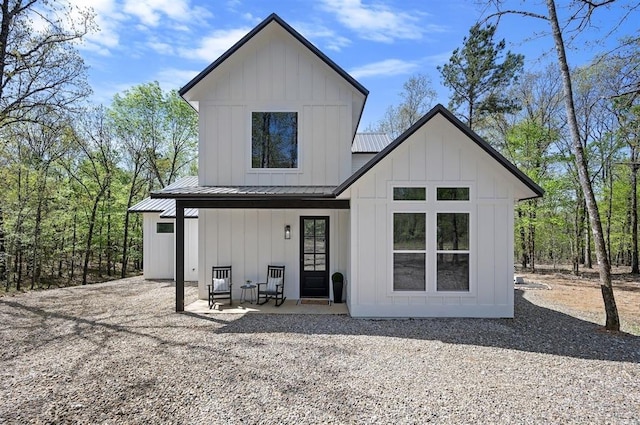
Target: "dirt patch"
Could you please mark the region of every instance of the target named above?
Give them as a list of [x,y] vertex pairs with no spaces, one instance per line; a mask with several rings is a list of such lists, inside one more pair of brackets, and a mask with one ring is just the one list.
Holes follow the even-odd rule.
[[[525,285],[514,285],[518,288],[524,290],[540,288],[528,287],[532,285],[547,285],[550,290],[540,290],[531,296],[551,304],[563,305],[571,310],[585,313],[600,320],[604,321],[604,308],[597,269],[586,270],[576,277],[568,267],[536,266],[536,274],[521,270],[516,270],[516,276],[523,276]],[[630,268],[616,267],[612,269],[613,275],[614,294],[620,317],[627,331],[640,335],[640,276],[630,274]]]

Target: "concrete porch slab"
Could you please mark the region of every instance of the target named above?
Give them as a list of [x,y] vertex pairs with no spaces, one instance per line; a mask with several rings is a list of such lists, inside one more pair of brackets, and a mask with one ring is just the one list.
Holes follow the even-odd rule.
[[241,304],[234,302],[232,306],[226,304],[222,304],[220,309],[209,309],[207,300],[198,300],[190,304],[185,306],[185,311],[190,313],[201,314],[252,314],[317,314],[322,315],[324,314],[345,315],[349,314],[346,303],[337,304],[333,303],[329,304],[305,304],[299,303],[299,300],[287,300],[281,306],[275,307],[274,300],[262,305],[251,304],[247,302]]

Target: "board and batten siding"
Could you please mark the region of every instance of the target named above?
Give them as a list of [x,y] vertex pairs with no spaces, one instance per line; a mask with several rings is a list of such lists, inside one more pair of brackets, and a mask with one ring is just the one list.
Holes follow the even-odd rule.
[[[436,115],[351,186],[349,190],[351,198],[351,290],[348,302],[351,315],[357,317],[513,317],[513,262],[514,178],[505,169],[441,115]],[[417,294],[393,291],[393,238],[392,225],[394,212],[416,211],[401,202],[393,201],[392,192],[393,186],[426,186],[428,195],[422,211],[427,212],[426,247],[427,251],[426,292]],[[436,292],[436,217],[436,212],[468,211],[470,215],[470,292]],[[435,202],[436,188],[445,186],[470,187],[470,202]]]
[[[159,217],[160,213],[143,213],[143,251],[143,266],[145,279],[168,279],[175,280],[175,219],[164,219]],[[185,239],[184,243],[185,253],[185,281],[198,281],[198,219],[185,219]],[[157,233],[157,223],[169,223],[174,224],[174,233]]]
[[[199,83],[191,97],[199,104],[199,183],[204,185],[338,185],[351,174],[351,141],[355,127],[353,116],[355,89],[328,66],[276,24],[264,29],[260,37],[254,37]],[[259,170],[251,168],[251,112],[285,111],[298,113],[298,168],[289,170]]]
[[[233,295],[234,300],[239,299],[241,294],[240,286],[247,280],[265,282],[268,265],[285,265],[285,296],[291,299],[298,299],[300,292],[300,231],[299,226],[301,216],[329,216],[330,246],[329,275],[338,270],[346,275],[349,268],[349,212],[345,210],[301,210],[237,209],[207,209],[200,211],[199,261],[202,266],[199,273],[199,298],[207,300],[207,286],[211,281],[211,268],[215,265],[232,265]],[[291,239],[284,239],[284,225],[291,225]]]

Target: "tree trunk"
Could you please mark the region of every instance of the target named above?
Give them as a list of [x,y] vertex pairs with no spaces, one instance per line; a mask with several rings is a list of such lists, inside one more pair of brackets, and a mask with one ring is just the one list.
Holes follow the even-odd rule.
[[635,160],[632,156],[631,173],[631,224],[632,240],[631,263],[632,268],[631,273],[634,274],[640,274],[638,252],[638,223],[637,200],[637,182],[638,164]]
[[619,331],[620,325],[617,308],[613,291],[610,266],[606,249],[598,208],[592,187],[583,148],[581,143],[575,111],[570,71],[568,66],[562,34],[558,19],[554,0],[546,0],[549,13],[549,19],[551,26],[563,82],[565,106],[575,160],[581,186],[587,206],[596,250],[596,254],[599,265],[599,273],[602,293],[606,315],[605,329],[612,331]]
[[523,269],[526,269],[528,263],[527,252],[526,236],[523,222],[523,218],[524,214],[521,208],[518,206],[517,211],[519,219],[519,231],[521,251],[521,264]]
[[6,254],[5,241],[4,222],[2,206],[0,204],[0,283],[5,282],[6,290],[10,289],[9,288],[9,280],[7,277],[7,263]]
[[87,284],[88,269],[92,251],[91,248],[95,223],[97,212],[98,207],[102,193],[102,191],[95,199],[93,205],[91,214],[89,222],[89,226],[85,248],[85,252],[83,268],[82,281],[82,286]]

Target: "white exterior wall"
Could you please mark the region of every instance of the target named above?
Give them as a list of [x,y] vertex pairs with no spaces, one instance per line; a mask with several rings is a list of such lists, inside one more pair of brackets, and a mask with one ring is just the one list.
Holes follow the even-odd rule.
[[[351,261],[349,308],[351,315],[359,317],[513,317],[513,213],[515,185],[520,183],[492,158],[441,115],[436,115],[359,180],[350,188],[351,200]],[[470,292],[436,292],[436,212],[470,212]],[[393,244],[392,223],[394,212],[425,211],[427,219],[427,247],[426,292],[393,292]],[[415,186],[427,187],[427,201],[405,202],[392,201],[393,186]],[[444,186],[470,187],[470,201],[436,201],[436,188]]]
[[[351,153],[350,144],[354,129],[353,108],[359,94],[350,84],[280,27],[274,24],[263,29],[259,36],[254,37],[194,87],[189,97],[199,105],[199,184],[204,185],[338,185],[351,174]],[[298,113],[298,169],[275,170],[251,169],[251,113],[262,111],[289,111]]]
[[[329,275],[338,270],[346,275],[349,269],[349,210],[304,210],[230,209],[201,209],[199,219],[199,253],[199,261],[201,265],[199,277],[199,298],[208,299],[207,284],[211,283],[211,268],[215,265],[223,266],[232,265],[233,299],[238,300],[241,294],[240,286],[247,280],[265,282],[268,265],[285,265],[285,296],[291,299],[298,299],[300,292],[300,216],[328,216],[330,229]],[[291,225],[291,239],[284,239],[284,225]]]
[[[175,219],[161,219],[158,213],[143,213],[143,274],[145,279],[170,279],[175,280]],[[198,219],[185,219],[185,281],[198,281]],[[157,233],[157,223],[174,223],[174,233]]]
[[353,153],[352,156],[352,173],[354,173],[358,170],[363,166],[377,154],[369,153]]

